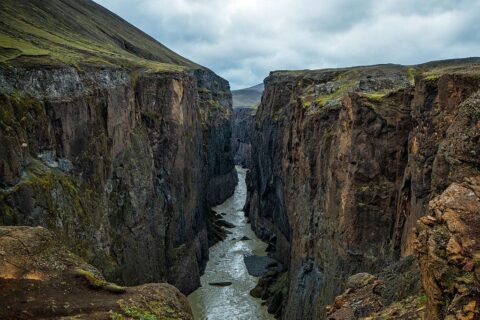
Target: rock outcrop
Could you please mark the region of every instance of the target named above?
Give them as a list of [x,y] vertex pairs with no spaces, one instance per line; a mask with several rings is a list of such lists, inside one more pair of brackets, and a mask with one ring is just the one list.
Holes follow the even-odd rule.
[[[212,72],[177,55],[129,24],[91,1],[59,1],[48,0],[28,5],[15,1],[1,1],[1,35],[18,39],[8,44],[16,48],[0,55],[0,225],[44,226],[51,230],[74,252],[102,271],[108,280],[130,285],[148,282],[168,281],[186,294],[199,286],[199,276],[208,256],[208,208],[223,201],[233,193],[237,178],[230,145],[232,121],[231,95],[228,82]],[[25,30],[25,20],[30,26]]]
[[283,313],[283,319],[325,319],[325,309],[344,288],[349,276],[361,272],[377,274],[385,267],[415,252],[415,227],[417,219],[425,215],[429,200],[443,191],[450,184],[478,174],[480,169],[478,143],[478,100],[475,94],[480,84],[480,62],[477,58],[429,63],[411,67],[392,65],[310,71],[274,71],[265,81],[265,91],[256,115],[256,126],[252,144],[252,169],[247,178],[249,194],[246,210],[256,232],[262,239],[275,241],[274,257],[289,267],[289,282],[288,301]]
[[150,283],[134,287],[123,287],[107,282],[99,271],[69,251],[57,240],[55,235],[41,227],[0,227],[0,319],[63,319],[67,318],[84,319],[175,319],[188,320],[193,318],[187,298],[171,285]]
[[347,280],[345,285],[346,289],[342,294],[336,297],[332,305],[326,307],[326,311],[327,319],[332,320],[367,319],[371,320],[392,319],[405,319],[403,320],[423,319],[426,310],[425,305],[428,297],[422,292],[418,265],[414,256],[409,256],[388,267],[384,270],[375,276],[368,273],[360,273],[350,276]]
[[432,200],[429,205],[429,215],[423,217],[418,221],[417,236],[417,247],[421,269],[423,286],[429,297],[426,315],[426,320],[443,319],[479,319],[480,313],[480,176],[469,178],[464,183],[452,183],[443,193]]

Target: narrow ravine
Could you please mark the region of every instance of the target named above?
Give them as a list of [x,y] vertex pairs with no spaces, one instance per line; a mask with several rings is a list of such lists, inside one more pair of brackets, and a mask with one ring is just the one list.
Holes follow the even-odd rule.
[[[224,219],[234,224],[236,228],[228,229],[233,233],[228,235],[226,240],[217,244],[210,248],[209,260],[204,274],[201,278],[201,287],[188,296],[196,320],[222,320],[226,319],[245,320],[257,320],[275,319],[267,311],[261,300],[253,298],[249,293],[256,285],[258,278],[248,274],[244,261],[244,255],[254,255],[266,256],[266,244],[257,238],[247,221],[242,210],[246,200],[246,189],[245,178],[246,170],[237,166],[238,182],[234,195],[222,204],[214,208],[216,212],[225,214]],[[227,286],[214,286],[209,283],[229,282],[233,283]],[[247,237],[251,240],[242,240],[242,237]]]

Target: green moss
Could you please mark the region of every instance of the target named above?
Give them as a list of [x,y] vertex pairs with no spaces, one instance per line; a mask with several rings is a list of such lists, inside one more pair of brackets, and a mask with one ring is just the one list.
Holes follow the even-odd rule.
[[348,93],[349,90],[355,86],[357,82],[352,80],[346,79],[342,79],[342,76],[338,77],[338,81],[342,81],[342,85],[336,90],[332,93],[323,95],[317,97],[315,101],[319,107],[323,107],[328,103],[335,100],[339,100]]
[[114,283],[106,283],[103,287],[104,290],[114,293],[122,293],[126,292],[126,288],[122,286],[120,286]]
[[124,306],[123,305],[122,310],[125,314],[126,315],[134,319],[143,320],[157,320],[157,317],[153,314],[147,311],[142,309],[135,306]]
[[441,76],[441,74],[433,73],[427,73],[423,78],[424,81],[428,81],[430,82],[437,81]]
[[[144,301],[141,305],[135,302],[131,301],[125,301],[121,300],[119,303],[121,309],[121,313],[127,317],[131,319],[142,320],[178,320],[184,318],[184,314],[171,307],[163,301]],[[116,313],[115,315],[116,319],[121,319],[122,314]]]
[[126,290],[126,288],[106,281],[103,279],[96,276],[91,272],[86,270],[77,268],[75,271],[75,274],[80,277],[86,280],[91,288],[98,289],[103,289],[110,292],[115,293],[124,293]]
[[370,190],[370,186],[368,185],[362,185],[364,186],[360,186],[360,187],[361,192],[365,192],[364,193],[369,191]]
[[126,318],[121,314],[116,312],[110,311],[110,319],[113,320],[123,320]]
[[419,303],[424,304],[426,304],[428,300],[428,296],[427,298],[426,294],[423,294],[419,296],[418,299]]
[[97,289],[102,287],[106,282],[106,281],[102,279],[95,276],[92,272],[82,269],[76,269],[75,271],[76,275],[81,277],[87,280],[90,286]]
[[273,122],[277,123],[281,121],[282,119],[282,117],[280,113],[278,112],[276,112],[274,113],[272,118]]
[[407,70],[408,78],[411,84],[414,84],[416,76],[417,76],[418,72],[417,68],[413,67],[409,67]]
[[186,244],[183,244],[175,248],[173,248],[173,256],[175,260],[177,260],[184,256],[186,253],[187,249]]
[[382,102],[384,97],[386,96],[387,92],[372,92],[368,93],[362,93],[361,95],[365,97],[369,100],[373,102],[377,102],[378,103]]

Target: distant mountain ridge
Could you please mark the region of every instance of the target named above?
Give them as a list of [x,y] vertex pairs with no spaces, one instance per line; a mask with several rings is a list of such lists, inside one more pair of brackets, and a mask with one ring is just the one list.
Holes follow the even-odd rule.
[[262,83],[248,88],[236,90],[232,90],[233,106],[234,108],[243,107],[257,107],[260,103],[264,88],[264,84]]

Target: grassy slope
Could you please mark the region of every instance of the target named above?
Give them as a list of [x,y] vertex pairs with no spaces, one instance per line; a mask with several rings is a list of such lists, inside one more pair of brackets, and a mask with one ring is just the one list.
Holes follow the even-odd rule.
[[23,65],[36,64],[58,65],[64,64],[78,66],[83,65],[137,67],[144,68],[155,71],[176,70],[201,67],[170,50],[149,36],[109,11],[90,0],[43,0],[39,1],[17,0],[1,0],[0,5],[0,64],[19,64]]
[[249,88],[237,90],[233,90],[232,93],[233,103],[233,107],[256,107],[259,105],[264,88],[263,83]]
[[[367,90],[361,90],[359,87],[360,80],[368,77],[399,78],[403,77],[413,84],[416,77],[430,80],[434,80],[445,74],[469,75],[480,76],[480,58],[466,58],[464,59],[458,59],[435,61],[422,64],[409,66],[389,64],[352,67],[348,68],[309,70],[281,70],[272,72],[270,78],[274,81],[290,81],[299,83],[303,83],[304,90],[299,95],[302,99],[305,108],[309,108],[312,105],[324,106],[331,101],[338,101],[350,91],[355,91],[373,100],[378,101],[390,92],[397,90],[404,86],[392,84],[390,88]],[[314,94],[314,85],[317,83],[328,83],[336,83],[336,87],[331,93]]]

